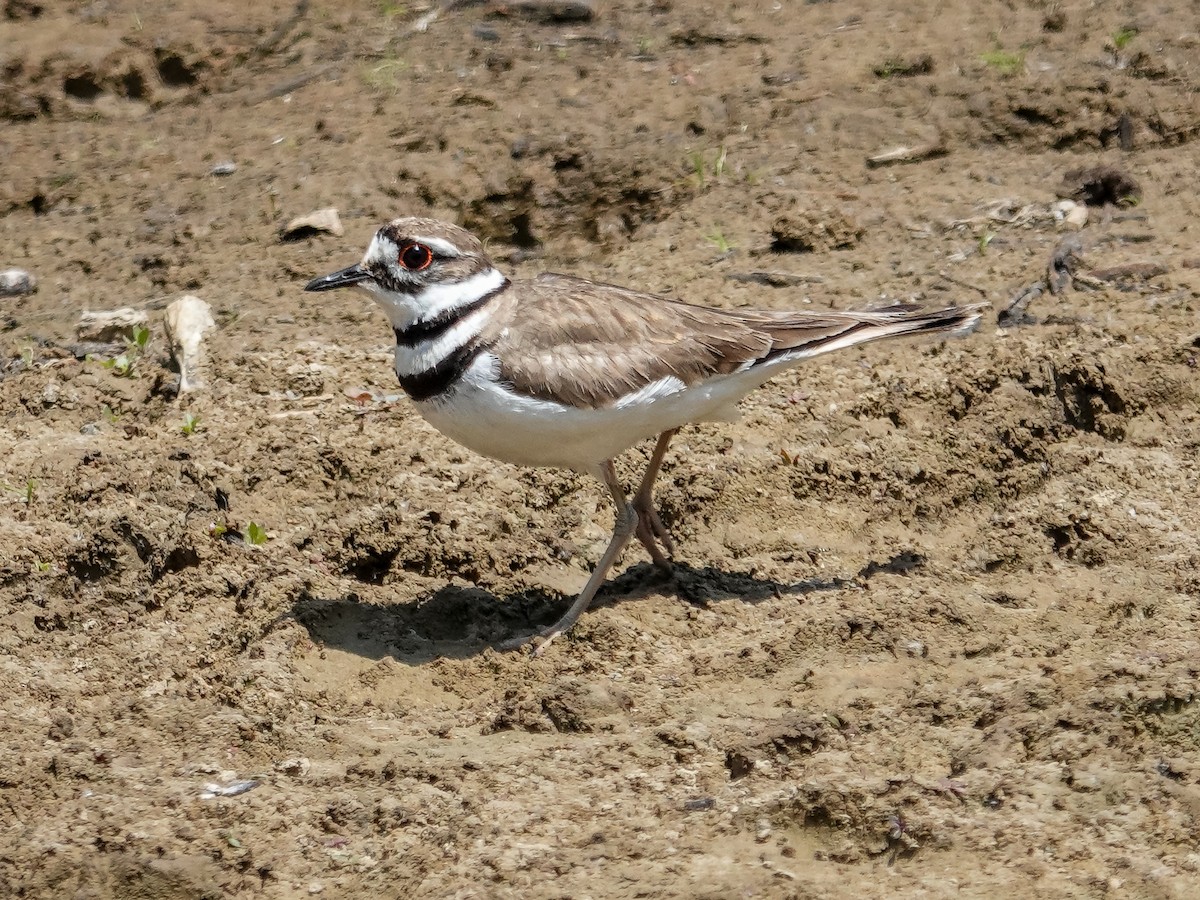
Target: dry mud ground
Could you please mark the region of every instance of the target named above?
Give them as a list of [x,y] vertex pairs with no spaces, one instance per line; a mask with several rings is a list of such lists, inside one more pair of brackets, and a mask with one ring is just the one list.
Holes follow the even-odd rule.
[[[1193,3],[720,3],[600,0],[591,19],[570,19],[571,5],[459,4],[415,32],[423,3],[9,2],[0,25],[0,263],[36,273],[38,293],[0,300],[4,339],[0,400],[0,891],[21,898],[404,897],[1194,897],[1200,882],[1199,505],[1197,166],[1200,18]],[[1024,311],[958,342],[861,347],[789,373],[746,400],[744,422],[690,429],[674,445],[658,493],[683,555],[676,579],[660,580],[636,546],[579,628],[537,660],[494,647],[559,615],[601,552],[612,522],[601,487],[569,473],[518,471],[460,451],[416,418],[393,381],[385,319],[362,297],[300,292],[306,279],[354,261],[379,222],[406,212],[450,217],[484,234],[504,266],[524,276],[550,267],[723,306],[828,307],[990,301],[998,314],[1021,288],[1038,283],[1069,225],[1050,206],[1083,184],[1071,169],[1114,165],[1138,184],[1093,192],[1078,252]],[[178,399],[161,325],[163,306],[186,292],[208,299],[217,313],[209,389]],[[75,344],[78,313],[129,305],[151,313],[151,341],[126,370]],[[286,219],[326,205],[339,208],[346,233],[279,240]],[[899,146],[925,148],[911,162],[869,167],[866,158]]]

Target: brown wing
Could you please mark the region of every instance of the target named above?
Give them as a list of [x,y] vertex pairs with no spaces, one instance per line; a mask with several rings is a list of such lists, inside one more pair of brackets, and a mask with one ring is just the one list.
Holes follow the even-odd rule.
[[696,306],[653,295],[561,275],[548,274],[514,286],[512,316],[494,345],[502,379],[523,395],[597,408],[670,375],[689,386],[715,374],[726,374],[786,355],[812,355],[830,349],[905,332],[965,327],[963,316],[978,318],[963,311],[951,325],[947,310],[929,313],[903,308],[876,313],[729,311]]

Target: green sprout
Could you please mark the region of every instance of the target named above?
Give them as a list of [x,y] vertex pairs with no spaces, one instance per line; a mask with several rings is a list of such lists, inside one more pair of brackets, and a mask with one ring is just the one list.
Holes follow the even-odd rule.
[[268,539],[266,530],[260,525],[252,521],[247,524],[246,531],[246,541],[253,546],[261,546],[266,543]]
[[149,328],[145,326],[139,325],[133,328],[132,333],[132,337],[128,342],[130,349],[135,349],[139,352],[143,351],[149,342],[150,334]]
[[185,435],[189,436],[195,434],[200,428],[201,417],[190,412],[185,414],[183,422],[181,426],[181,432]]
[[1016,74],[1024,69],[1025,61],[1025,54],[1023,50],[1015,52],[1006,51],[997,47],[996,49],[983,53],[980,58],[984,63],[993,68],[1002,75],[1008,77]]
[[718,148],[710,163],[707,154],[703,151],[695,151],[688,155],[688,164],[699,188],[704,189],[711,175],[711,180],[720,180],[725,173],[727,162],[727,148],[723,145]]
[[128,377],[133,374],[134,364],[134,357],[128,352],[119,354],[117,357],[105,360],[101,363],[104,368],[110,369],[119,377]]
[[360,76],[366,86],[379,92],[394,93],[399,90],[400,75],[408,68],[408,64],[394,55],[382,59],[376,66],[364,66],[361,70]]
[[705,235],[705,239],[714,245],[721,254],[727,254],[733,249],[732,245],[724,235],[721,229],[714,227],[709,233]]
[[727,149],[723,144],[718,151],[713,166],[713,174],[716,179],[720,179],[724,175],[727,158]]
[[1113,46],[1119,51],[1124,50],[1139,33],[1138,28],[1131,26],[1126,26],[1121,28],[1113,35],[1112,40]]
[[130,337],[126,339],[126,346],[124,352],[113,358],[100,361],[103,367],[111,370],[119,377],[130,377],[134,372],[136,361],[146,349],[150,339],[150,329],[144,326],[139,325],[133,327]]

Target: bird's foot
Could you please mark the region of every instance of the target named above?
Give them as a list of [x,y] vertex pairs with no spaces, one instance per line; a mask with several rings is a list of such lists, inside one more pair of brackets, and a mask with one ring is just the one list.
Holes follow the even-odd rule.
[[512,638],[498,645],[497,649],[502,652],[525,652],[534,657],[539,657],[556,637],[565,632],[567,628],[559,628],[557,622],[556,624],[533,634]]
[[676,554],[676,546],[668,530],[649,499],[636,498],[634,504],[638,519],[635,534],[650,555],[655,565],[669,574],[673,569],[672,561]]

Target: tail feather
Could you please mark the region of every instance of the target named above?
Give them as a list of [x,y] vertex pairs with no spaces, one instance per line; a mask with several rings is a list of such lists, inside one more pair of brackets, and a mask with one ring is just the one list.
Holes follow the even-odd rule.
[[988,303],[931,310],[909,305],[894,307],[883,311],[830,313],[828,319],[816,320],[809,316],[801,318],[785,314],[753,313],[745,316],[746,324],[764,331],[772,337],[772,344],[768,352],[746,368],[754,368],[782,360],[796,361],[873,341],[895,337],[924,335],[964,336],[977,328]]

